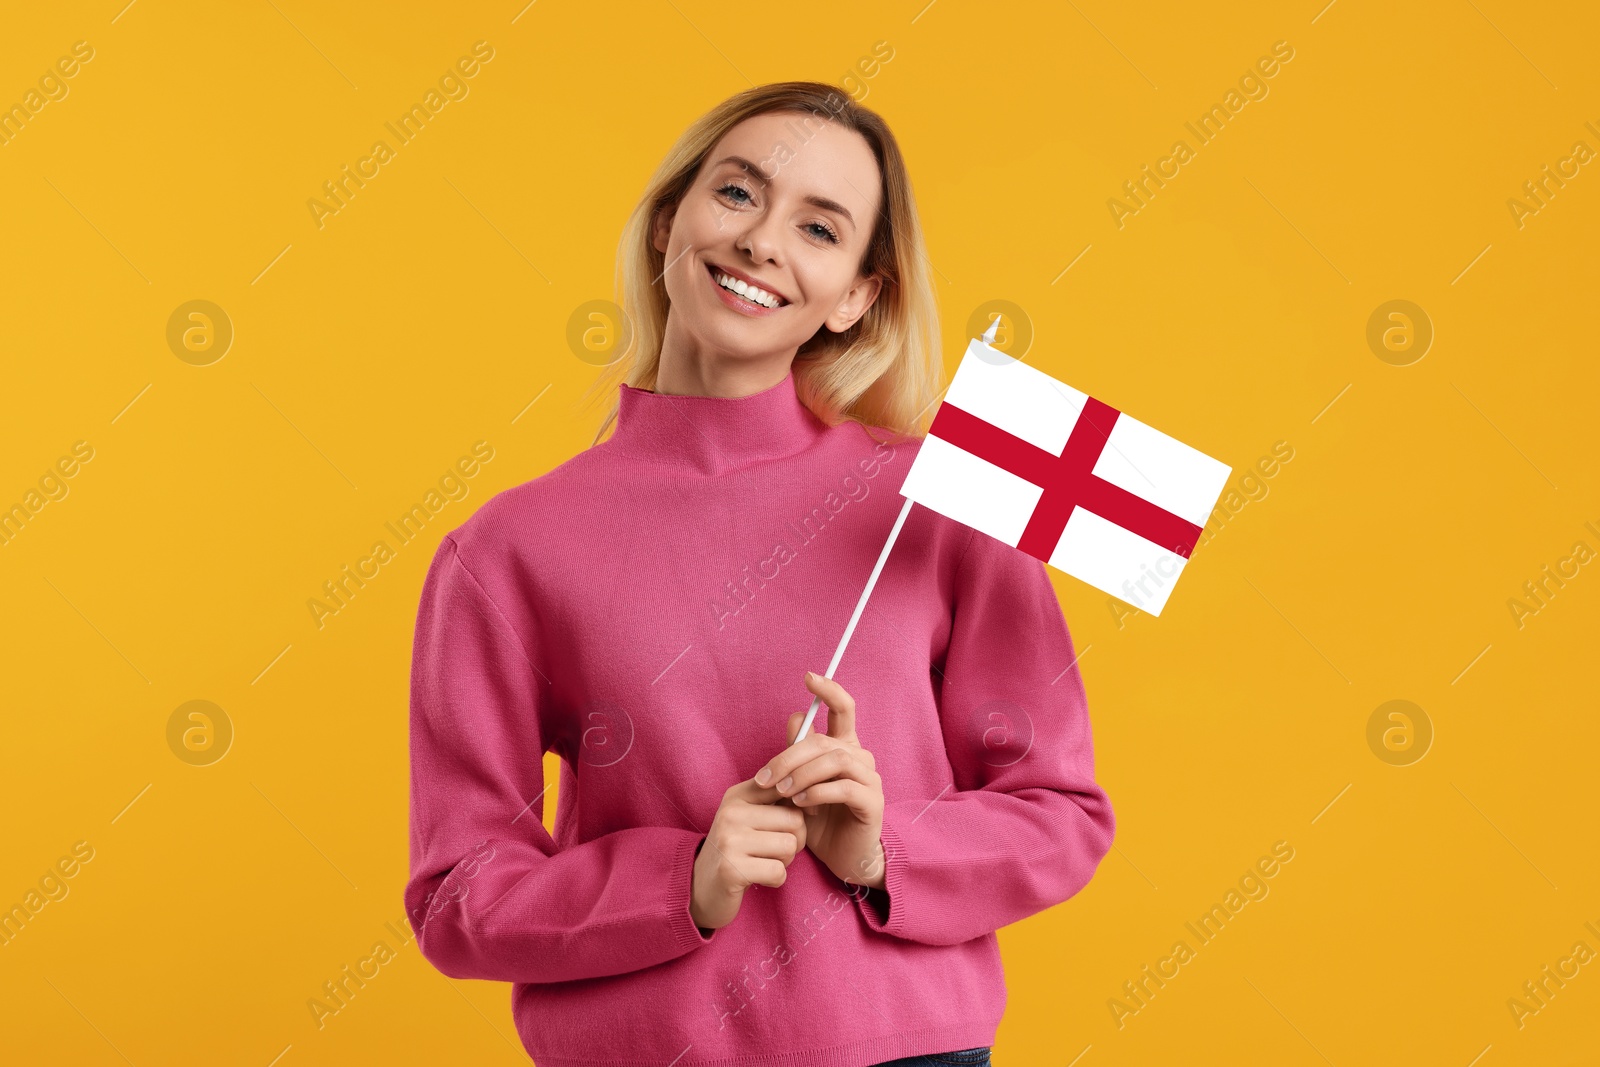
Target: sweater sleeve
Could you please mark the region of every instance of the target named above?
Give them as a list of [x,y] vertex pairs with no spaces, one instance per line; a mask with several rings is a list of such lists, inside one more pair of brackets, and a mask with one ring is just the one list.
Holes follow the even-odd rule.
[[926,944],[950,945],[981,936],[1067,900],[1087,884],[1112,842],[1115,821],[1108,797],[1096,781],[1086,697],[1063,612],[1041,561],[975,529],[956,568],[951,631],[939,688],[939,714],[954,785],[939,795],[897,799],[886,804],[881,839],[885,855],[885,886],[852,896],[871,930]]
[[543,756],[553,737],[549,685],[519,633],[465,565],[453,535],[443,539],[425,578],[415,632],[410,690],[410,870],[403,900],[421,952],[446,976],[525,983],[559,982],[630,972],[674,959],[709,941],[689,913],[693,862],[703,833],[666,826],[628,827],[559,849],[543,825]]

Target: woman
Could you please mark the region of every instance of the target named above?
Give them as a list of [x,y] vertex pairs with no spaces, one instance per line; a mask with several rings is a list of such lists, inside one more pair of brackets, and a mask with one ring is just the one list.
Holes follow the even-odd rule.
[[[423,954],[447,976],[512,982],[517,1031],[540,1067],[986,1064],[1007,995],[995,930],[1070,898],[1088,881],[1113,839],[1113,811],[1095,779],[1085,695],[1060,607],[1040,561],[925,508],[911,512],[833,681],[808,672],[829,659],[903,500],[896,491],[921,443],[917,427],[941,388],[935,310],[909,179],[896,142],[881,118],[821,83],[760,86],[720,104],[682,135],[656,173],[621,239],[619,283],[634,342],[619,364],[613,434],[542,476],[497,495],[439,545],[423,588],[415,638],[411,696],[411,853],[405,900]],[[554,837],[542,827],[543,753],[562,757]],[[827,703],[812,732],[790,748],[811,694]]]

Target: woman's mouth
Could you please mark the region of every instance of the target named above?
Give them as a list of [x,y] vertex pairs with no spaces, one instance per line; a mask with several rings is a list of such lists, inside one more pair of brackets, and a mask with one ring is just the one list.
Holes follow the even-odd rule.
[[730,308],[753,317],[760,317],[773,314],[789,303],[778,295],[751,285],[719,269],[714,264],[707,264],[708,275],[720,298]]

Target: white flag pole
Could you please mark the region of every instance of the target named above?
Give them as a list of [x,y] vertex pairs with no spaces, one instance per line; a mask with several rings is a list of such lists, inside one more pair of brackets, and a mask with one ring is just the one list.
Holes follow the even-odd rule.
[[[914,501],[907,497],[886,541],[827,669],[825,676],[832,679],[875,585]],[[796,736],[794,743],[798,743],[807,735],[821,703],[821,697],[815,696]]]
[[[914,501],[907,497],[844,632],[843,636],[826,671],[825,677],[832,679],[882,569],[895,542]],[[793,743],[798,744],[808,733],[821,703],[820,697],[814,697]],[[1003,317],[997,313],[980,339],[986,345],[992,345]]]

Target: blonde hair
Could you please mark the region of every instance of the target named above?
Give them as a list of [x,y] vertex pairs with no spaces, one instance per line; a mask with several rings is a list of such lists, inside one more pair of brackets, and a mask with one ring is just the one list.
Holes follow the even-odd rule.
[[[616,395],[618,382],[646,390],[655,388],[669,305],[663,277],[665,256],[651,242],[651,227],[658,214],[679,204],[692,185],[707,155],[727,132],[746,118],[779,110],[807,113],[861,134],[875,155],[881,176],[881,209],[860,269],[862,274],[882,277],[882,287],[875,302],[850,329],[837,334],[823,326],[797,350],[793,365],[796,395],[828,426],[848,419],[903,435],[922,436],[925,416],[944,387],[937,309],[923,237],[905,163],[893,134],[882,118],[831,86],[819,82],[791,81],[755,87],[728,99],[701,117],[679,137],[655,172],[620,235],[616,271],[617,298],[631,328],[627,350],[603,371],[588,396]],[[594,437],[597,444],[617,417],[616,399]]]

